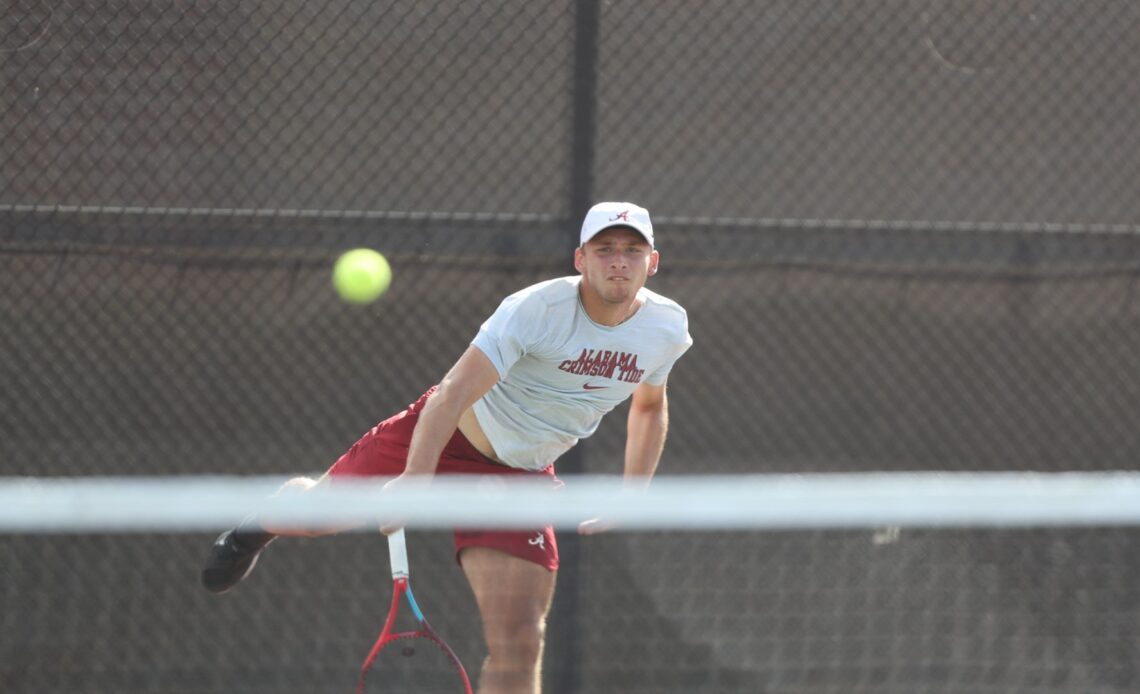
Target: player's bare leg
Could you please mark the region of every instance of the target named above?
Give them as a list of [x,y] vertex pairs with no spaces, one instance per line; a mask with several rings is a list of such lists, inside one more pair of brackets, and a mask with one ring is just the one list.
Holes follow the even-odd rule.
[[[301,530],[281,527],[264,527],[255,515],[251,515],[236,527],[221,534],[211,546],[201,577],[204,587],[211,592],[218,593],[226,592],[235,586],[252,571],[262,550],[279,535],[314,536],[333,533],[342,529]],[[318,480],[305,477],[292,478],[282,485],[270,500],[285,498],[314,489],[327,482],[327,475]]]
[[[331,478],[327,473],[315,480],[305,477],[299,477],[293,478],[284,483],[270,499],[268,506],[272,508],[273,499],[287,499],[299,493],[314,491],[327,487]],[[337,527],[309,528],[300,528],[285,526],[275,526],[258,523],[258,527],[275,536],[316,537],[334,534],[357,527],[356,524]]]
[[538,694],[541,689],[541,668],[546,620],[552,601],[556,574],[541,566],[497,550],[480,547],[469,547],[462,551],[461,560],[463,569],[473,589],[482,620],[488,652],[479,680],[478,694]]

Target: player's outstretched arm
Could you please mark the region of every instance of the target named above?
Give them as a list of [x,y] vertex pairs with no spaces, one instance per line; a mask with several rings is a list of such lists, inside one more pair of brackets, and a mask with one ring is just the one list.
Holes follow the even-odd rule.
[[494,386],[500,376],[488,357],[478,347],[470,346],[442,380],[437,391],[429,397],[419,418],[411,440],[405,475],[434,475],[442,451],[456,430],[461,415]]
[[[470,346],[442,380],[437,390],[428,399],[419,417],[411,441],[405,471],[385,486],[389,488],[420,482],[434,475],[444,448],[455,432],[461,415],[489,390],[499,379],[498,373],[491,361],[476,347]],[[400,528],[400,522],[382,525],[382,532],[389,534]]]

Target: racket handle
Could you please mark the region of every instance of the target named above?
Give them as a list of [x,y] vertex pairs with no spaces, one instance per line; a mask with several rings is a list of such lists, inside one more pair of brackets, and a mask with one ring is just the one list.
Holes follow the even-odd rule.
[[393,579],[409,576],[409,566],[406,548],[406,542],[404,529],[402,528],[388,536],[389,551],[391,568]]

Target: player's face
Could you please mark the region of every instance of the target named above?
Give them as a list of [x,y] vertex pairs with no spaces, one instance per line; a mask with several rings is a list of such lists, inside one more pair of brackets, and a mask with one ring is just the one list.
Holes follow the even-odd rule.
[[615,227],[601,232],[575,252],[575,265],[581,274],[588,289],[605,303],[621,303],[632,301],[649,276],[655,273],[658,265],[658,254],[638,232],[629,228]]

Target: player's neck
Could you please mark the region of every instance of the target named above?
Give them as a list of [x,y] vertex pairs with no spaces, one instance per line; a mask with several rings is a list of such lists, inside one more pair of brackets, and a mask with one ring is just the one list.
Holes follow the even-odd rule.
[[595,323],[609,327],[615,327],[627,321],[637,312],[641,305],[639,297],[635,294],[629,301],[621,302],[608,302],[598,296],[586,291],[582,291],[579,296],[583,308],[590,319]]

